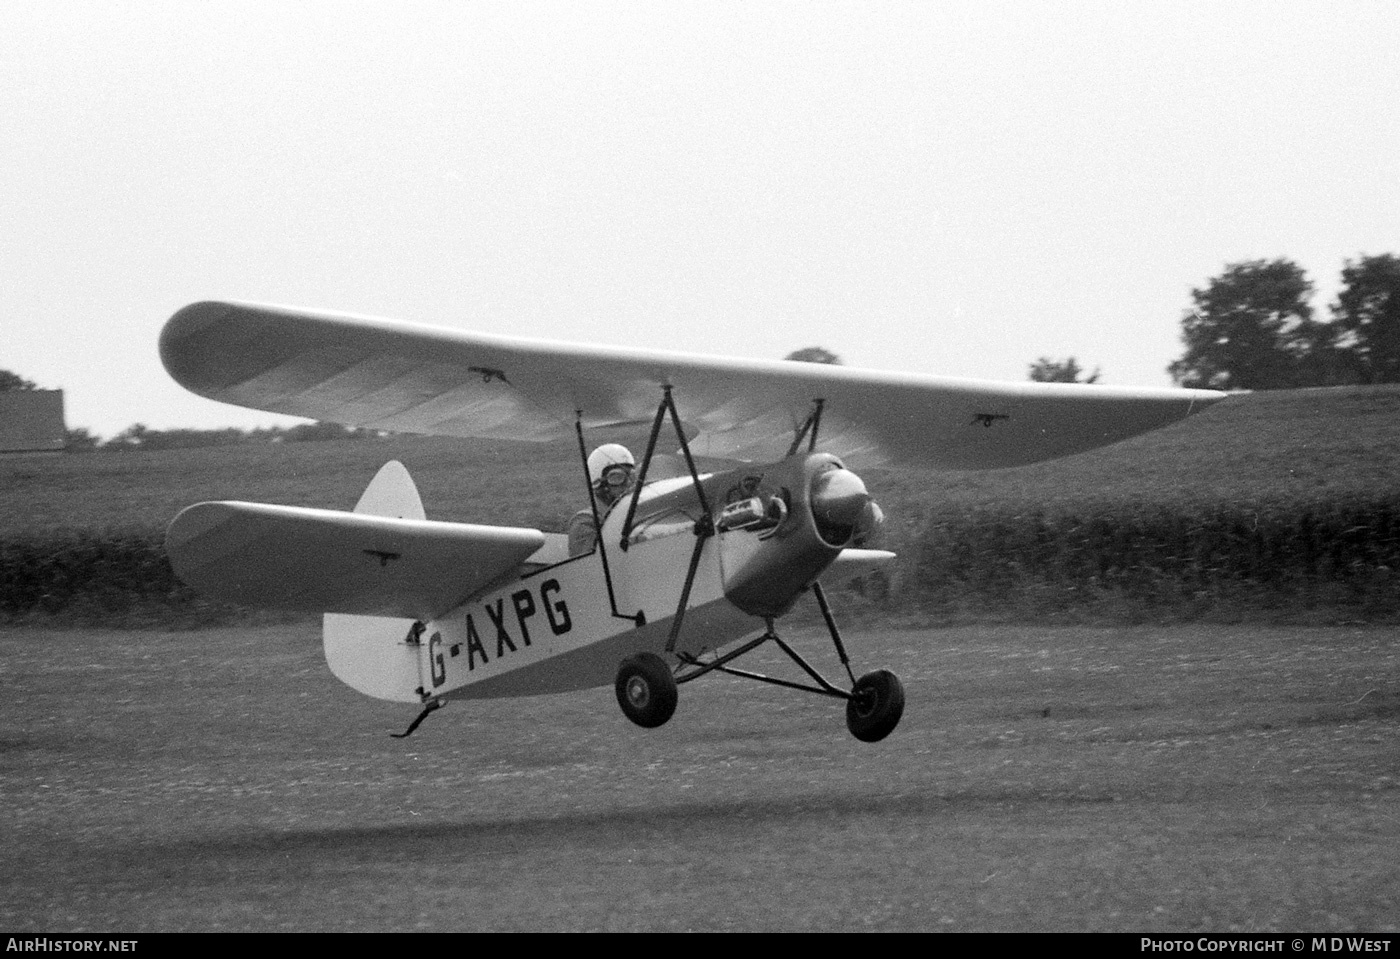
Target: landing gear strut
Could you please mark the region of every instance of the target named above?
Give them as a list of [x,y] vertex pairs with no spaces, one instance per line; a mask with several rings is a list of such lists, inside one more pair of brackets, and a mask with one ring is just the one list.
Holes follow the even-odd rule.
[[[715,654],[705,660],[676,648],[705,542],[717,532],[710,506],[668,384],[654,418],[646,450],[623,524],[619,549],[628,550],[636,512],[663,421],[669,412],[694,485],[700,516],[694,527],[695,544],[665,647],[668,656],[675,656],[687,671],[673,674],[666,660],[652,652],[641,652],[623,661],[616,675],[615,692],[623,713],[638,726],[656,729],[672,717],[678,702],[678,686],[714,671],[847,700],[847,727],[858,740],[875,743],[889,735],[901,719],[906,697],[898,676],[884,668],[855,679],[842,638],[819,581],[810,585],[841,663],[853,685],[848,693],[825,678],[774,632],[773,617],[766,617],[767,631],[724,655]],[[815,682],[815,686],[733,668],[726,664],[771,640]],[[809,434],[809,450],[814,450],[824,402],[818,398],[811,413],[787,454],[793,456]],[[581,457],[584,450],[581,411],[576,426]],[[634,619],[639,627],[646,622],[640,611]],[[609,575],[604,552],[604,574]]]
[[[855,679],[840,634],[820,586],[814,582],[813,589],[840,660],[852,682],[849,692],[835,685],[824,677],[774,632],[771,619],[764,634],[725,654],[703,660],[687,653],[679,653],[679,659],[689,670],[670,679],[667,719],[674,709],[675,685],[690,682],[712,671],[847,700],[847,725],[853,736],[865,742],[877,742],[889,735],[898,725],[904,711],[905,695],[901,681],[892,671],[881,669]],[[768,641],[773,642],[818,685],[813,685],[781,679],[726,665]],[[665,662],[653,654],[642,653],[625,662],[618,675],[618,697],[625,713],[640,725],[650,725],[633,714],[624,684],[637,674],[628,672],[629,666],[645,658],[655,661],[655,669],[665,673]]]

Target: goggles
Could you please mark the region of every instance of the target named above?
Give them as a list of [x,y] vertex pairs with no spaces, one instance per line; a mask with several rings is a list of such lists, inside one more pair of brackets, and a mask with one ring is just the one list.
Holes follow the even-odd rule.
[[614,487],[624,486],[630,479],[634,468],[631,464],[612,464],[605,468],[602,472],[599,484]]

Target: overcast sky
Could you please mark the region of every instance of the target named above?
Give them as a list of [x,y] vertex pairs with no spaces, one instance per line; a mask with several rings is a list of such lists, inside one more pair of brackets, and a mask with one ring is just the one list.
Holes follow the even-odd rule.
[[173,384],[158,362],[157,337],[166,317],[192,300],[228,298],[336,309],[494,333],[770,358],[819,344],[856,366],[1022,381],[1035,358],[1072,356],[1113,384],[1165,386],[1191,290],[1239,259],[1291,257],[1310,273],[1324,317],[1345,258],[1400,250],[1400,3],[1376,2],[1034,2],[866,3],[83,2],[3,0],[0,28],[0,367],[66,393],[68,422],[108,437],[137,421],[158,428],[295,422],[200,400]]

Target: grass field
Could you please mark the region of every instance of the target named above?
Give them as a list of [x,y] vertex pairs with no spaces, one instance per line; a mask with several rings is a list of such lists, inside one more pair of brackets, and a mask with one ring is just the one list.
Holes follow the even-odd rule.
[[[889,582],[853,584],[837,607],[858,669],[895,668],[910,693],[904,721],[888,740],[868,746],[849,737],[838,702],[719,676],[683,688],[679,713],[662,729],[643,732],[623,719],[609,690],[447,707],[408,740],[393,740],[415,711],[366,700],[334,681],[321,659],[317,624],[245,621],[235,629],[72,628],[75,595],[88,622],[184,622],[159,546],[164,523],[189,502],[226,497],[348,509],[383,460],[398,457],[413,470],[431,517],[556,529],[582,498],[573,449],[418,439],[0,459],[0,601],[36,587],[52,604],[23,607],[0,636],[0,927],[16,931],[309,930],[865,930],[1398,931],[1400,892],[1400,651],[1393,627],[1303,627],[1305,622],[1386,621],[1400,568],[1400,388],[1367,388],[1242,396],[1162,432],[1074,459],[988,474],[863,473],[888,514],[899,565]],[[791,635],[835,673],[825,640],[798,621]],[[1115,627],[1045,626],[1083,613]],[[139,616],[121,606],[145,589],[154,599]],[[899,628],[942,620],[975,622],[946,629]],[[1146,578],[1159,605],[1131,593]]]
[[[850,629],[859,667],[891,666],[905,678],[910,700],[902,726],[879,745],[852,740],[835,701],[722,677],[684,687],[677,717],[655,732],[630,726],[605,688],[562,696],[448,706],[406,741],[392,740],[414,711],[368,701],[336,683],[324,668],[314,627],[287,626],[195,632],[0,630],[0,927],[14,932],[212,930],[861,930],[1398,931],[1400,923],[1400,771],[1396,767],[1400,653],[1393,631],[1358,629],[968,627],[929,631]],[[813,634],[793,637],[821,660],[824,640]]]

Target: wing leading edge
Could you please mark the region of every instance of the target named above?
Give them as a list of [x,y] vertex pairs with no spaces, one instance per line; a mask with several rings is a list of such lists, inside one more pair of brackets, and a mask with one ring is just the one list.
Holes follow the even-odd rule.
[[1224,398],[1215,391],[981,381],[783,361],[762,361],[491,336],[352,315],[229,302],[203,302],[180,309],[167,323],[159,341],[163,363],[177,381],[198,395],[242,406],[357,426],[411,433],[543,441],[571,435],[576,410],[590,427],[650,421],[664,386],[670,386],[687,425],[699,431],[691,446],[697,455],[734,458],[771,458],[786,447],[819,398],[822,402],[821,447],[861,465],[890,465],[937,469],[979,469],[1015,466],[1093,449],[1169,424]]

